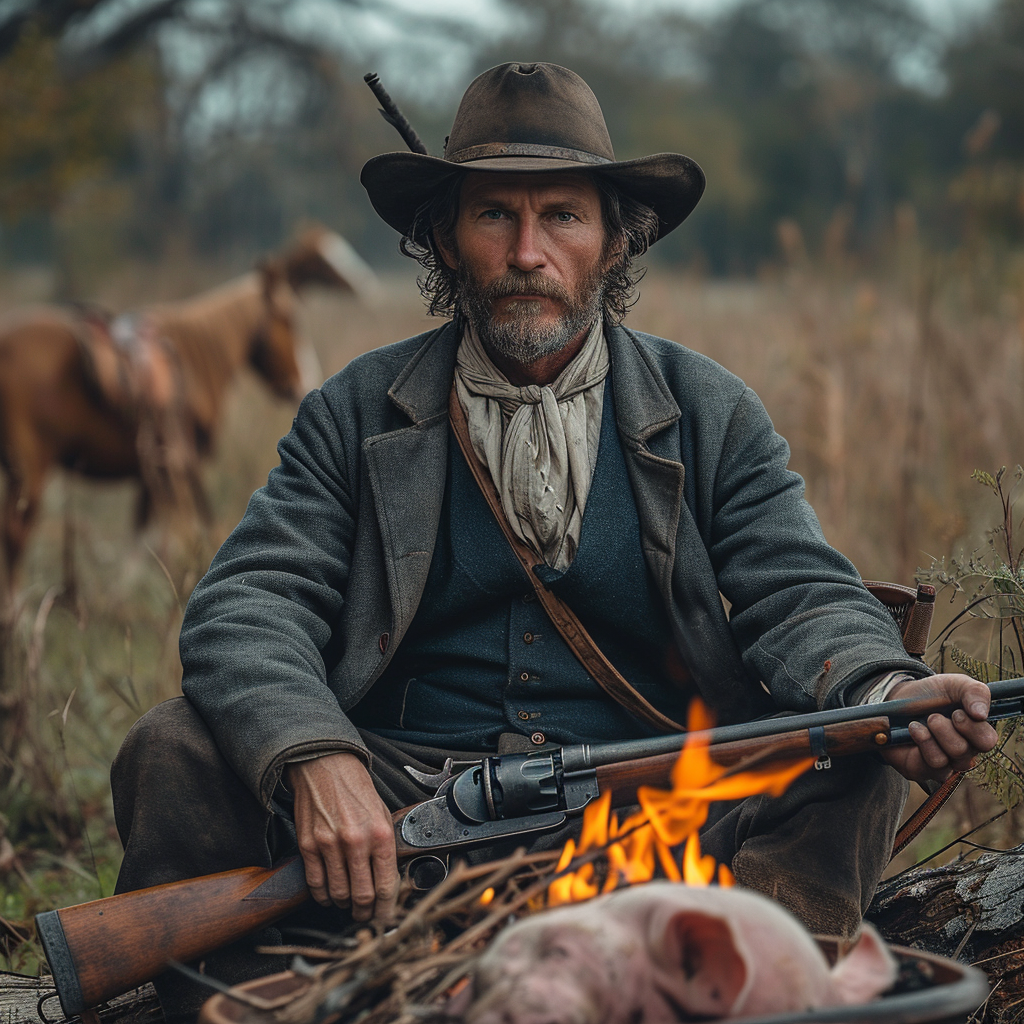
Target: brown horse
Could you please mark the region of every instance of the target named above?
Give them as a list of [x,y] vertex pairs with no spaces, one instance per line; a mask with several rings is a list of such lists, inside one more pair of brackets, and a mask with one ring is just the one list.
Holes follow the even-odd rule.
[[138,478],[141,483],[139,510],[140,526],[158,509],[180,507],[187,499],[202,513],[207,507],[199,476],[199,461],[211,451],[230,382],[245,364],[253,367],[275,394],[295,402],[320,380],[304,380],[300,367],[302,351],[294,326],[295,291],[315,283],[368,295],[375,287],[372,273],[341,237],[320,227],[308,229],[290,248],[261,262],[258,269],[192,299],[151,306],[116,318],[90,307],[44,307],[27,310],[0,325],[0,463],[8,476],[0,526],[8,571],[8,593],[13,596],[20,562],[38,512],[46,478],[55,465],[91,478]]

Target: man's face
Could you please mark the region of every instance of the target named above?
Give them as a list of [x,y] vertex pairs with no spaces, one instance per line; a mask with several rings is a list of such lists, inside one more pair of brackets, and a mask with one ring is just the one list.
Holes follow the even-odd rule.
[[560,350],[591,328],[601,314],[603,277],[607,267],[600,194],[588,175],[571,173],[492,173],[470,172],[463,183],[455,235],[457,253],[444,253],[446,262],[459,272],[460,305],[486,346],[525,366]]

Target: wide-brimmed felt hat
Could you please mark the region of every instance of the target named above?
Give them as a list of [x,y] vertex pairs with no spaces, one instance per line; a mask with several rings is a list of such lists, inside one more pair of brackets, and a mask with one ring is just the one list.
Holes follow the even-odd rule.
[[591,88],[574,71],[549,63],[505,63],[483,73],[472,82],[463,96],[441,158],[410,152],[386,153],[368,160],[359,176],[377,213],[400,233],[408,234],[418,210],[451,176],[469,171],[522,172],[583,171],[601,175],[626,194],[652,208],[659,218],[659,239],[677,227],[694,209],[705,187],[705,174],[694,160],[680,154],[664,153],[617,162],[603,113]]

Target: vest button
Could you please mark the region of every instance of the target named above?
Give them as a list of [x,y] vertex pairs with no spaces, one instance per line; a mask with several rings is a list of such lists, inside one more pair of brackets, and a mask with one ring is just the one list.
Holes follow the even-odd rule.
[[522,682],[527,682],[531,679],[529,673],[524,671],[520,675],[519,677]]
[[542,732],[538,731],[532,734],[530,738],[531,742],[536,745],[542,745],[547,741],[545,736]]
[[535,637],[531,632],[526,632],[523,637],[524,642],[527,644],[533,644]]
[[524,711],[520,711],[517,713],[517,717],[522,720],[525,721],[529,720],[530,716],[528,712]]

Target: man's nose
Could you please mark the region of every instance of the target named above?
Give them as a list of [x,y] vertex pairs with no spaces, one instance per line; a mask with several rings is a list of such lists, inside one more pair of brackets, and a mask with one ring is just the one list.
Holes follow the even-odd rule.
[[523,271],[532,271],[544,266],[546,261],[541,244],[540,233],[536,224],[529,218],[523,218],[517,221],[507,257],[508,266]]

